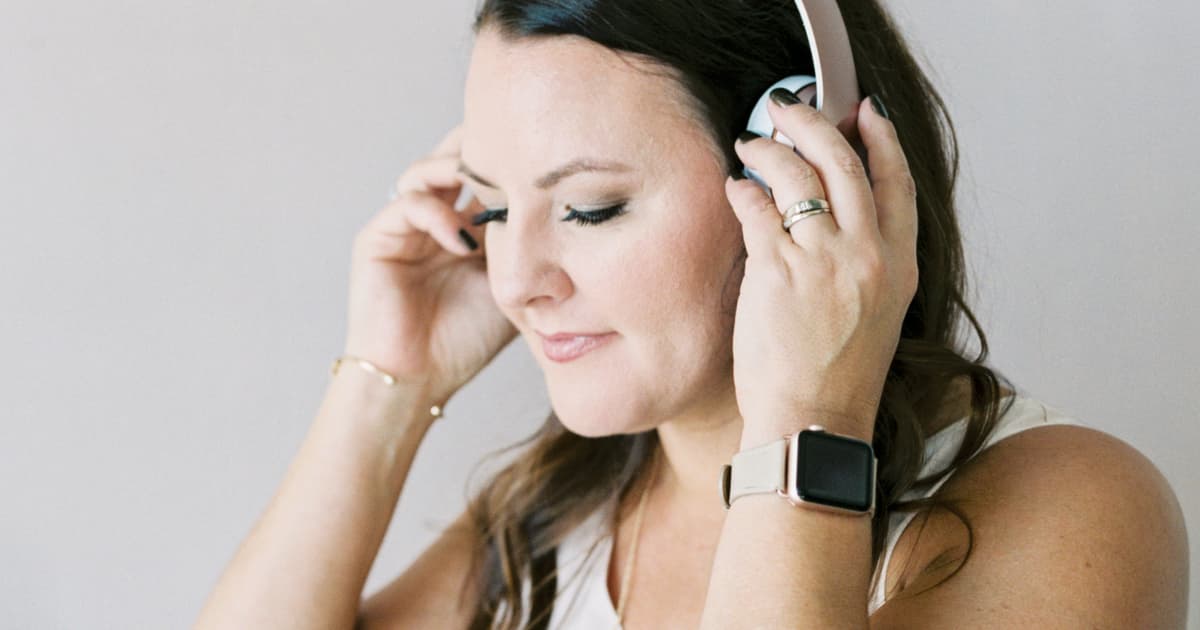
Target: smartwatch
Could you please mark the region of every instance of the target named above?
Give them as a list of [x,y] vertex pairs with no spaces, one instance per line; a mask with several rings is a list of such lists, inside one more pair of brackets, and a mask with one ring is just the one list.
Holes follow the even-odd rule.
[[827,432],[822,425],[811,425],[806,429],[787,435],[780,439],[736,453],[729,464],[723,466],[720,482],[721,497],[726,511],[738,497],[748,494],[763,493],[777,494],[800,507],[851,515],[874,515],[877,459],[870,443],[853,437]]

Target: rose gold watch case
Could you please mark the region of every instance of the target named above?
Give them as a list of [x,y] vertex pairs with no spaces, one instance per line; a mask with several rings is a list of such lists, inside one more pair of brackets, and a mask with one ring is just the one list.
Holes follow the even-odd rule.
[[803,499],[800,495],[797,485],[799,458],[798,452],[800,434],[805,431],[813,431],[866,444],[870,449],[870,444],[854,437],[827,432],[823,426],[814,424],[803,430],[783,436],[788,439],[786,471],[785,479],[788,486],[786,490],[777,490],[777,494],[783,497],[793,504],[801,507],[839,514],[854,516],[873,516],[875,511],[877,470],[878,462],[872,447],[871,472],[867,487],[871,488],[870,495],[870,508],[866,511],[856,510]]

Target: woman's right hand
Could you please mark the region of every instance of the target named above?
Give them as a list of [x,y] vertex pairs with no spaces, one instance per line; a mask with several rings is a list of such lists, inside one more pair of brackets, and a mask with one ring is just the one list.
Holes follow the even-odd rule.
[[[427,402],[441,404],[483,368],[518,332],[497,306],[488,287],[483,228],[470,225],[470,217],[485,209],[474,196],[461,213],[453,208],[463,184],[458,174],[462,124],[451,130],[430,155],[414,163],[397,181],[395,198],[369,220],[355,237],[352,256],[346,353],[369,360],[404,383],[412,384],[432,397]],[[463,227],[479,245],[472,251],[457,233]]]

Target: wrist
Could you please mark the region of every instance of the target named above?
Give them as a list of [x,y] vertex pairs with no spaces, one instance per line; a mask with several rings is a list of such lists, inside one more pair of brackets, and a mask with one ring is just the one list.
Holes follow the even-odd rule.
[[369,361],[360,361],[351,356],[343,355],[335,360],[330,368],[331,376],[327,391],[327,398],[334,398],[353,407],[356,411],[354,420],[387,432],[398,430],[407,431],[414,427],[426,429],[441,416],[444,400],[435,400],[431,393],[432,388],[428,382],[415,382],[399,380]]
[[759,414],[752,418],[745,417],[739,450],[743,450],[759,446],[805,429],[814,424],[823,426],[827,432],[850,437],[872,444],[874,429],[874,418],[865,419],[859,414],[821,410],[798,411],[794,409],[780,412]]

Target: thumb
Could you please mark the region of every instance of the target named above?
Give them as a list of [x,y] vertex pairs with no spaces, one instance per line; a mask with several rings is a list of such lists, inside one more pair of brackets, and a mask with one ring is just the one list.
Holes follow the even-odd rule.
[[736,216],[741,224],[748,257],[774,258],[786,242],[790,240],[790,235],[782,229],[782,217],[774,202],[764,189],[751,179],[735,180],[732,176],[725,179],[725,191]]

